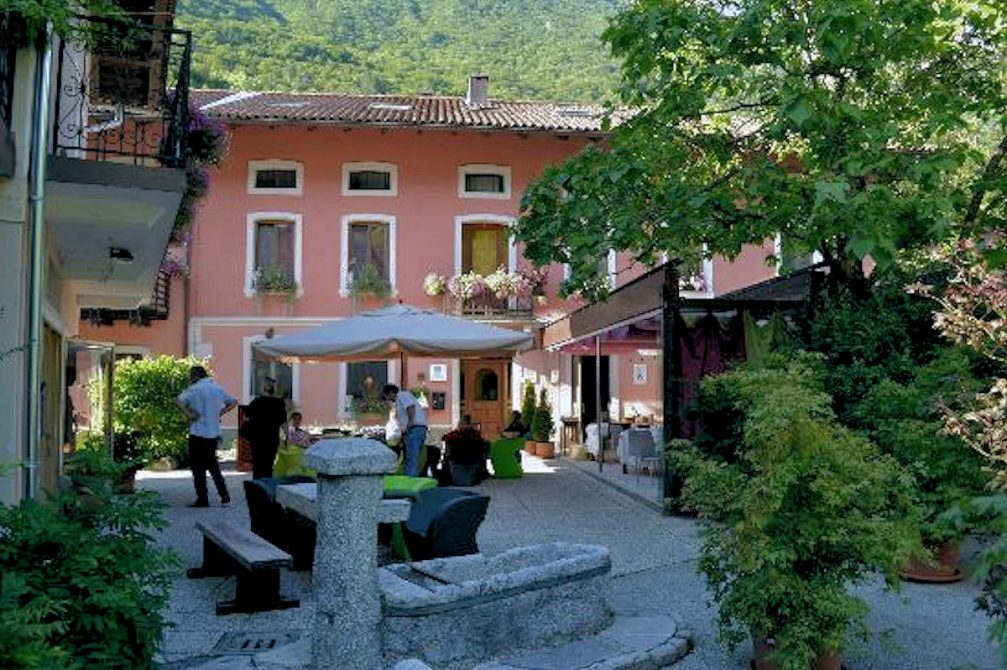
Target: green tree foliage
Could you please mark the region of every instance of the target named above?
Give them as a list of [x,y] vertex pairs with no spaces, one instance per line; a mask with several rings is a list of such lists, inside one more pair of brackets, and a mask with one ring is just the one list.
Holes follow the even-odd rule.
[[0,506],[0,528],[4,529],[0,550],[0,650],[4,667],[73,670],[89,668],[153,668],[153,657],[167,622],[162,613],[167,606],[177,560],[168,552],[154,548],[151,531],[165,527],[162,517],[163,505],[151,491],[119,496],[112,492],[111,479],[116,469],[106,456],[102,467],[100,451],[87,453],[88,482],[98,481],[93,475],[105,467],[105,486],[89,485],[85,493],[65,492],[49,501],[25,500],[18,507]]
[[587,285],[598,272],[595,260],[604,249],[628,250],[646,262],[664,250],[695,263],[705,243],[711,253],[734,257],[746,243],[761,242],[781,233],[794,251],[821,251],[835,282],[864,289],[860,260],[868,256],[886,266],[899,250],[927,243],[956,227],[1003,225],[1005,90],[1003,62],[1007,8],[1000,0],[806,0],[637,0],[617,16],[603,36],[622,63],[621,101],[641,111],[616,129],[609,147],[593,147],[548,171],[526,192],[516,233],[534,263],[570,262],[572,287]]
[[874,445],[837,423],[831,410],[831,399],[823,389],[822,361],[800,355],[786,363],[755,370],[742,367],[722,376],[736,392],[736,407],[745,420],[735,463],[695,451],[676,454],[675,459],[688,473],[684,501],[709,519],[701,550],[700,567],[719,606],[720,637],[734,646],[752,634],[776,640],[776,661],[782,670],[807,670],[820,652],[841,653],[850,634],[866,637],[867,604],[848,589],[881,571],[891,585],[897,583],[897,570],[920,544],[910,475],[889,456],[882,455]]
[[528,427],[529,433],[531,430],[531,426],[535,416],[536,404],[536,396],[533,382],[527,381],[524,383],[521,410],[523,423]]
[[196,86],[252,90],[326,91],[357,93],[434,93],[455,95],[463,93],[468,75],[479,72],[491,75],[491,96],[560,100],[598,100],[615,83],[616,69],[599,38],[618,0],[257,0],[181,0],[176,24],[194,32],[194,82]]
[[546,442],[550,440],[554,431],[554,427],[552,417],[552,411],[547,389],[543,388],[540,392],[538,403],[534,411],[531,423],[531,432],[533,440],[540,442]]
[[116,432],[135,432],[144,458],[150,460],[166,457],[184,461],[187,447],[188,421],[175,404],[175,399],[189,384],[189,368],[194,365],[204,365],[204,361],[193,358],[178,358],[165,355],[152,358],[133,360],[125,359],[117,362],[114,379],[113,421]]

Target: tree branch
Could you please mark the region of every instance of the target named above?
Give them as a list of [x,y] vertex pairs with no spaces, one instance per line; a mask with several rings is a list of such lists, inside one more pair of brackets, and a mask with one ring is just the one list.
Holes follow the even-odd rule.
[[964,217],[964,223],[967,227],[971,227],[975,222],[977,218],[984,198],[988,189],[988,184],[992,177],[999,169],[1002,161],[1007,151],[1007,135],[1005,135],[983,170],[983,173],[977,184]]

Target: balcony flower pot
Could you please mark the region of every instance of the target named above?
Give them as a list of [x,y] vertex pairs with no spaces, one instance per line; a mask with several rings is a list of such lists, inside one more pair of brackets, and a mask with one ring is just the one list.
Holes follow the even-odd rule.
[[936,541],[924,540],[924,548],[931,553],[933,560],[926,560],[925,558],[912,556],[899,575],[907,581],[927,583],[947,583],[959,581],[964,577],[963,571],[959,569],[960,553],[959,544],[953,540]]

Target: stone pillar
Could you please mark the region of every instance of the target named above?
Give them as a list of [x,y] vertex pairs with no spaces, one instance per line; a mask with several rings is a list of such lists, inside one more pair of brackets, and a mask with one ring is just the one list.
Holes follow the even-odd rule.
[[377,576],[377,531],[379,507],[382,496],[382,475],[394,471],[397,459],[392,451],[377,441],[358,438],[322,440],[307,451],[304,464],[318,473],[318,509],[317,538],[313,572],[316,610],[313,630],[312,663],[315,668],[353,668],[357,670],[379,670],[381,666],[381,646],[380,631],[381,609]]

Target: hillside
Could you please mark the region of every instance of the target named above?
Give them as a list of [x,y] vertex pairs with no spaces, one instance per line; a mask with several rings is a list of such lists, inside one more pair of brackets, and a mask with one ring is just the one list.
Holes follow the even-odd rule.
[[195,41],[193,75],[194,86],[253,90],[463,94],[468,74],[480,72],[490,75],[490,97],[566,101],[600,101],[616,79],[617,70],[599,36],[620,0],[179,0],[176,25],[193,31]]

